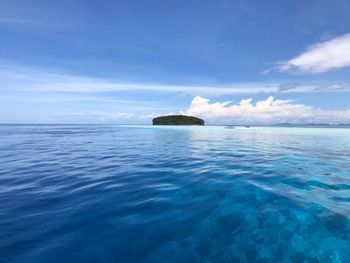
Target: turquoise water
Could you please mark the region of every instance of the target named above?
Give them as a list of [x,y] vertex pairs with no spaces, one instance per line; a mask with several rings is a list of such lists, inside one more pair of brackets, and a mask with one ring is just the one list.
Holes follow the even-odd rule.
[[275,128],[225,129],[221,127],[177,127],[66,125],[0,125],[0,262],[216,262],[264,262],[313,263],[350,262],[350,129]]

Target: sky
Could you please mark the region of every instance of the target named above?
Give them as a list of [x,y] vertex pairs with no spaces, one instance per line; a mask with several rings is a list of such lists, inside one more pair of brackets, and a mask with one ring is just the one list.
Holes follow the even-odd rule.
[[153,117],[170,114],[186,114],[203,118],[207,124],[234,124],[327,123],[331,124],[350,123],[350,0],[297,0],[291,1],[269,0],[264,1],[232,0],[103,0],[0,0],[0,123],[53,123],[150,124]]

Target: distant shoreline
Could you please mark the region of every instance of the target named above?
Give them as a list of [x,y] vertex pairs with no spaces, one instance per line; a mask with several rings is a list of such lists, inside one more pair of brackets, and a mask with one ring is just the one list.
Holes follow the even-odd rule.
[[[266,127],[287,128],[350,128],[350,124],[341,124],[337,125],[325,124],[273,124],[269,125],[253,124],[219,124],[215,125],[213,124],[209,124],[204,126],[197,126],[199,127],[222,127],[229,126],[242,127],[249,126],[250,128],[259,127]],[[155,126],[151,124],[117,124],[109,123],[103,124],[99,123],[93,124],[95,123],[63,123],[59,124],[47,123],[0,123],[0,126]],[[158,125],[161,126],[180,126],[178,127],[185,126],[195,126],[197,125]]]

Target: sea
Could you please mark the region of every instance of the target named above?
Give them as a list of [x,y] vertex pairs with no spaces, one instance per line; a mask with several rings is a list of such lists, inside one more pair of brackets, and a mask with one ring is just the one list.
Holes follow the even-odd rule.
[[350,129],[335,128],[258,127],[227,129],[222,126],[189,127],[185,126],[89,125],[0,125],[0,262],[39,263],[101,262],[105,263],[162,262],[199,262],[268,263],[272,262],[293,263],[329,263],[350,262]]

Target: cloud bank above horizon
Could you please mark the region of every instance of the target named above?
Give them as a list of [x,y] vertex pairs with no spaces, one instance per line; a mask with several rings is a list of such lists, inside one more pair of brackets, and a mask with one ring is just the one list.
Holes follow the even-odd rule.
[[216,122],[225,123],[259,124],[277,124],[281,123],[304,124],[318,124],[322,123],[331,124],[339,124],[350,123],[350,109],[346,110],[324,110],[301,104],[294,103],[294,101],[277,99],[271,96],[263,100],[258,101],[254,104],[251,98],[241,100],[238,104],[231,105],[231,101],[223,102],[215,102],[211,103],[209,99],[197,96],[192,101],[188,109],[179,113],[183,114],[195,116],[203,118],[210,123]]
[[70,114],[63,116],[57,116],[48,121],[54,123],[67,118],[71,123],[80,122],[84,120],[88,123],[92,121],[93,123],[126,124],[151,124],[151,120],[155,117],[163,115],[174,115],[179,114],[199,117],[205,120],[207,124],[215,125],[228,124],[252,124],[265,125],[289,123],[290,124],[329,124],[333,125],[340,124],[350,124],[350,109],[340,110],[326,110],[302,104],[296,103],[290,100],[275,99],[272,95],[265,99],[254,102],[252,98],[243,99],[238,103],[233,105],[231,101],[221,102],[212,102],[206,98],[195,96],[192,100],[188,108],[177,112],[143,114],[132,112],[104,112],[95,111],[83,113]]

